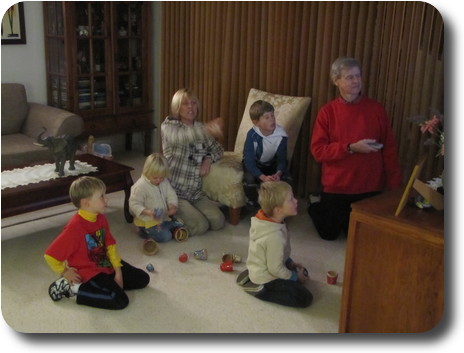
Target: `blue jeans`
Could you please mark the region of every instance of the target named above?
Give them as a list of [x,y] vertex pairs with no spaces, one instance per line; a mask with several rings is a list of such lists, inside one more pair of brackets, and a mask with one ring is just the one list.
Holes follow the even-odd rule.
[[175,228],[183,226],[183,224],[175,220],[173,221],[165,221],[162,223],[152,227],[148,228],[142,227],[138,227],[139,234],[142,238],[146,239],[150,238],[160,243],[167,242],[173,238],[172,231]]

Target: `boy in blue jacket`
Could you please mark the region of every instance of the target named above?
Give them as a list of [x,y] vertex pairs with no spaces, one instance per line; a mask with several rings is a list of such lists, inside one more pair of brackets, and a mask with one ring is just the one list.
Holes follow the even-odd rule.
[[274,108],[268,101],[258,100],[252,104],[249,111],[251,119],[254,125],[248,132],[245,141],[243,154],[244,176],[244,187],[249,205],[259,208],[257,201],[258,197],[258,188],[261,182],[272,181],[285,181],[292,186],[292,181],[287,169],[287,134],[283,127],[277,124],[274,113]]

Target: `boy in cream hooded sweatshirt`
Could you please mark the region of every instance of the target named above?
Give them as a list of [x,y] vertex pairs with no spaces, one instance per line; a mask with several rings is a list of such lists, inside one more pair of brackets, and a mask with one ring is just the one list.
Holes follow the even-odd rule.
[[247,262],[247,269],[238,276],[237,283],[243,286],[244,290],[254,295],[259,299],[293,307],[308,307],[312,301],[312,295],[303,285],[309,278],[303,265],[296,263],[290,258],[291,247],[288,231],[284,219],[288,216],[293,216],[297,214],[297,201],[293,195],[292,188],[286,182],[278,181],[262,183],[259,192],[259,201],[261,208],[255,216],[251,218],[250,238]]

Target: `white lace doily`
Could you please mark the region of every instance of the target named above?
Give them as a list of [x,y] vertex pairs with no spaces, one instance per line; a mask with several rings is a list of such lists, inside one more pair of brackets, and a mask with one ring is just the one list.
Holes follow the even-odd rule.
[[[19,186],[59,178],[58,174],[55,170],[55,166],[54,162],[49,164],[39,165],[31,167],[20,168],[1,172],[1,189],[12,188]],[[64,169],[64,175],[63,177],[80,175],[98,171],[98,168],[91,165],[85,162],[79,161],[75,161],[75,170],[69,171],[69,161],[66,161]]]

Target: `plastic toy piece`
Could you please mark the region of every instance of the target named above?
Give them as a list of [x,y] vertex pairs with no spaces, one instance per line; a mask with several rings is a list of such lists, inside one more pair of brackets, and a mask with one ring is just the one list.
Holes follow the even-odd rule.
[[208,256],[208,254],[207,249],[200,249],[202,250],[197,250],[193,252],[194,257],[199,260],[203,260],[203,261],[207,260]]
[[226,261],[222,263],[221,263],[220,267],[221,271],[226,272],[230,272],[234,271],[233,266],[233,262],[231,261]]
[[146,255],[154,255],[159,251],[159,247],[157,242],[152,239],[145,239],[143,245],[143,250]]
[[179,257],[179,261],[184,263],[188,261],[188,254],[184,253],[182,253]]
[[176,227],[178,228],[174,228],[172,231],[173,236],[176,241],[181,242],[188,240],[188,236],[189,236],[187,229],[183,227]]
[[226,253],[227,254],[223,254],[222,260],[223,262],[230,261],[234,262],[235,263],[240,263],[242,262],[242,258],[241,256],[236,254]]

